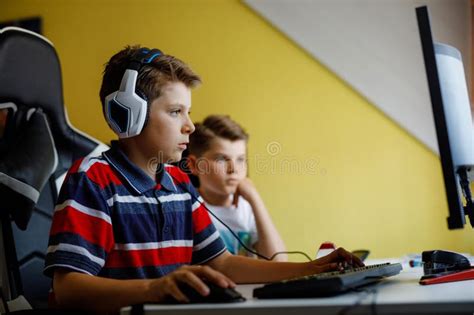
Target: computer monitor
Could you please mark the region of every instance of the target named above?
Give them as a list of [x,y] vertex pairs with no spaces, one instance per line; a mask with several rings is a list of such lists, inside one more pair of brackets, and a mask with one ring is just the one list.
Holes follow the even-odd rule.
[[[450,46],[433,42],[427,6],[423,6],[416,9],[419,30],[434,119],[439,149],[445,188],[449,208],[448,229],[462,229],[466,223],[466,215],[469,215],[470,223],[474,228],[474,214],[472,200],[470,193],[470,185],[467,173],[474,164],[474,158],[472,132],[472,121],[467,88],[461,56],[458,50]],[[461,197],[464,196],[464,205]]]

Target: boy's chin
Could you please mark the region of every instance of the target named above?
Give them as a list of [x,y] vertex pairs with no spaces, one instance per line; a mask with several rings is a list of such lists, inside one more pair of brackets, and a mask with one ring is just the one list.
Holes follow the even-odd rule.
[[237,189],[237,187],[226,187],[226,189],[224,189],[224,193],[227,195],[232,195],[236,193]]
[[182,154],[181,152],[170,156],[166,159],[166,163],[175,163],[179,162],[182,158]]

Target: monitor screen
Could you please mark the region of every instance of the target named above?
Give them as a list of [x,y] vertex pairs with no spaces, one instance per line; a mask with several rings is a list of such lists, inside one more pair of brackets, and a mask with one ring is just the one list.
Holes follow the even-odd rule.
[[[463,228],[466,223],[466,214],[470,217],[471,225],[474,225],[474,217],[472,211],[472,204],[470,195],[470,189],[467,176],[467,172],[474,162],[472,131],[472,120],[466,82],[462,62],[461,55],[457,49],[448,45],[434,43],[432,37],[428,11],[426,6],[416,8],[419,31],[433,112],[446,194],[449,208],[448,225],[449,229]],[[467,193],[463,200],[463,192]]]

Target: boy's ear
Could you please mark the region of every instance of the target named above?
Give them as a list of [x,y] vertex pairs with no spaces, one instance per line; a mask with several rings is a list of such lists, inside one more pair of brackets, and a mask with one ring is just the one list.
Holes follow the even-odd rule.
[[194,155],[190,154],[187,158],[187,166],[189,170],[190,170],[192,174],[196,176],[198,175],[197,162],[197,157]]

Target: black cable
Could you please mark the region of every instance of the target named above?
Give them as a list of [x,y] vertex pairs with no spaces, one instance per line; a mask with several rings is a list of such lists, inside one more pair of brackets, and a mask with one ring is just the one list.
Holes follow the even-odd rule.
[[474,228],[474,205],[472,201],[472,198],[470,186],[470,182],[467,174],[469,170],[469,168],[465,167],[461,167],[457,172],[460,178],[459,181],[463,195],[466,201],[466,205],[464,208],[465,215],[468,215],[471,224]]
[[380,283],[376,283],[372,289],[354,288],[350,289],[350,291],[361,293],[365,293],[366,294],[360,296],[352,305],[347,306],[343,308],[339,311],[338,315],[343,315],[347,314],[351,311],[358,307],[362,302],[365,299],[369,296],[372,295],[372,300],[370,306],[371,314],[373,315],[377,315],[376,304],[376,300],[377,294],[378,292],[376,286]]
[[[208,213],[209,213],[217,220],[229,230],[230,232],[242,247],[248,252],[253,254],[262,259],[270,261],[274,259],[277,255],[282,254],[301,254],[305,256],[309,261],[313,260],[305,253],[301,251],[286,251],[278,252],[274,254],[270,257],[267,257],[247,247],[233,230],[225,223],[218,217],[206,206],[204,202],[202,202],[189,191],[186,189],[182,187],[186,192],[190,194],[191,197],[206,209]],[[175,178],[175,177],[168,172],[168,173],[172,178],[178,182],[180,181]]]
[[463,167],[458,170],[458,174],[460,177],[460,185],[462,189],[462,192],[466,201],[466,207],[468,211],[472,211],[471,210],[473,206],[469,180],[467,174],[467,169]]
[[373,296],[371,304],[371,309],[372,315],[377,315],[377,311],[376,307],[377,305],[376,303],[378,291],[375,287],[372,291],[373,291]]
[[278,252],[274,254],[270,257],[267,257],[249,248],[245,245],[234,231],[225,223],[219,218],[203,203],[197,198],[195,197],[190,193],[191,196],[197,201],[215,218],[223,225],[227,228],[236,239],[239,243],[246,251],[251,253],[259,257],[260,258],[270,261],[274,259],[277,255],[282,254],[301,254],[305,256],[309,261],[313,260],[305,253],[301,251],[286,251]]
[[234,237],[245,250],[263,259],[267,260],[271,260],[271,258],[269,258],[249,248],[242,242],[238,236],[230,227],[214,214],[211,210],[207,208],[208,207],[197,198],[190,193],[191,196],[202,206],[216,219],[229,230]]
[[350,291],[366,293],[366,294],[360,296],[359,297],[353,304],[342,308],[338,313],[338,315],[345,315],[347,314],[354,309],[358,307],[361,303],[368,295],[367,294],[370,293],[366,290],[358,290],[354,288],[355,289],[351,289]]
[[364,290],[360,291],[353,289],[353,291],[358,292],[362,292],[367,294],[362,295],[351,305],[345,307],[337,314],[340,315],[345,315],[349,313],[352,310],[358,307],[361,303],[368,295],[366,295],[370,292]]

